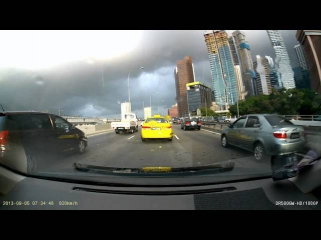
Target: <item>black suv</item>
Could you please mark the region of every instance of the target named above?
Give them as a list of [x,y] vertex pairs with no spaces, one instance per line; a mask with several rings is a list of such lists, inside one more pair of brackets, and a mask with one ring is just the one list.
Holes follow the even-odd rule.
[[201,123],[200,119],[196,118],[184,118],[181,123],[181,129],[185,130],[183,131],[190,129],[196,129],[200,130],[201,128]]
[[59,116],[52,114],[40,112],[0,112],[0,163],[10,167],[19,160],[20,171],[35,171],[37,158],[39,159],[39,153],[43,156],[50,156],[70,150],[80,153],[84,153],[87,146],[87,138],[85,133],[64,119]]

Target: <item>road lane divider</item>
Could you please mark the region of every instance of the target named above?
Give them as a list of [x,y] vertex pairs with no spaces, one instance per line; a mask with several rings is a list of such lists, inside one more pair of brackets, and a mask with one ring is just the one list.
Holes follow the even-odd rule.
[[134,137],[136,136],[132,136],[127,139],[129,140]]
[[180,139],[176,136],[178,135],[174,135],[177,140],[178,140]]
[[96,136],[105,134],[113,132],[114,131],[106,131],[102,132],[93,134],[87,135],[87,139],[88,138]]
[[211,131],[203,129],[200,130],[205,131],[206,131],[214,134],[221,135],[221,133]]

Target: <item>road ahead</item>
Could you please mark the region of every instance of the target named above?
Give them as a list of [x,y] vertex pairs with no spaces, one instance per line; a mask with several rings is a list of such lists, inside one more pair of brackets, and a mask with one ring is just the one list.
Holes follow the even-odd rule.
[[39,169],[49,171],[60,170],[66,168],[71,168],[75,162],[102,166],[113,167],[136,168],[148,166],[161,166],[180,167],[201,166],[229,160],[234,160],[237,167],[252,168],[262,170],[270,171],[270,162],[255,162],[251,153],[234,147],[226,148],[222,147],[220,141],[220,133],[216,133],[205,129],[199,130],[182,131],[178,125],[173,125],[175,136],[172,141],[162,140],[156,140],[152,139],[142,143],[140,136],[140,130],[132,134],[115,134],[113,131],[89,137],[88,142],[89,145],[85,154],[71,154],[52,161]]

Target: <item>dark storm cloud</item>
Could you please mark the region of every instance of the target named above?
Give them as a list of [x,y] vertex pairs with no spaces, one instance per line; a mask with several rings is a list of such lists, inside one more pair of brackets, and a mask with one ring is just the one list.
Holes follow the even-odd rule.
[[[142,117],[144,100],[145,107],[150,105],[150,96],[152,100],[152,105],[154,114],[158,107],[161,114],[164,108],[168,108],[175,104],[175,95],[174,72],[176,61],[191,55],[194,65],[196,80],[211,85],[211,78],[209,62],[203,35],[203,29],[194,31],[145,31],[141,40],[137,47],[131,52],[110,60],[101,61],[93,59],[90,63],[87,59],[62,65],[45,70],[31,71],[16,69],[0,69],[0,101],[7,110],[40,110],[58,113],[59,106],[63,114],[72,115],[118,117],[120,113],[120,102],[128,101],[127,80],[128,74],[130,71],[130,82],[132,110]],[[265,30],[256,32],[245,30],[251,49],[252,56],[254,61],[256,55],[267,55],[276,58]],[[297,43],[295,36],[295,31],[281,31],[288,49],[292,64],[298,64],[293,48]],[[229,34],[233,31],[228,30]]]

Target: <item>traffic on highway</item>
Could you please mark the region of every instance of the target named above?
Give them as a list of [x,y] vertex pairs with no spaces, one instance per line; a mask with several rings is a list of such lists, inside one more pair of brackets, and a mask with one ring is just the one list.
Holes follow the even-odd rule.
[[[291,189],[294,197],[321,201],[321,144],[321,90],[309,74],[307,64],[301,66],[303,51],[309,51],[309,47],[301,47],[304,30],[253,30],[159,31],[105,31],[26,31],[0,32],[0,199],[15,199],[22,196],[43,198],[31,189],[35,188],[40,193],[50,189],[57,194],[46,194],[47,199],[60,194],[76,199],[87,199],[83,206],[88,207],[91,201],[97,200],[95,207],[113,208],[114,204],[126,203],[119,208],[157,208],[157,200],[138,200],[137,206],[126,197],[130,195],[145,196],[149,195],[193,196],[195,208],[206,208],[214,202],[227,203],[226,208],[250,208],[264,203],[273,209],[283,196],[275,182],[279,182],[286,189]],[[233,194],[254,190],[250,199],[234,203],[226,192]],[[220,196],[219,201],[208,200],[209,193],[214,197]],[[285,45],[297,51],[289,54]],[[116,200],[115,196],[124,196],[124,201]],[[96,192],[108,195],[108,201]],[[177,201],[166,205],[181,206]],[[245,192],[240,198],[249,198]],[[257,41],[259,35],[264,41]],[[312,61],[311,54],[307,61]]]

